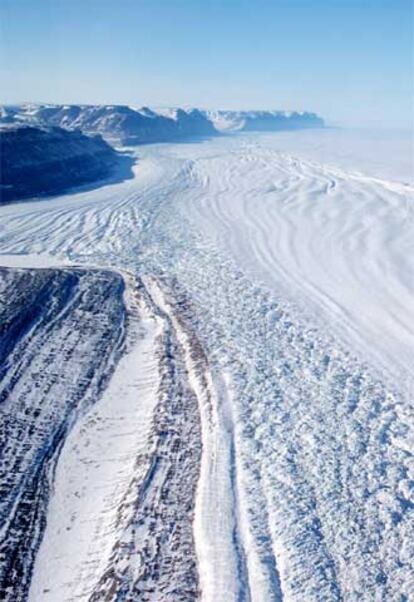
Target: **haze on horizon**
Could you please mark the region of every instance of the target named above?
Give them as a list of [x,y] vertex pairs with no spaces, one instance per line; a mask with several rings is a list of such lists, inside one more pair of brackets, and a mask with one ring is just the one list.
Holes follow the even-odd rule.
[[32,102],[166,106],[193,106],[229,109],[279,109],[316,111],[331,124],[412,127],[413,121],[413,9],[411,0],[301,0],[204,2],[200,0],[185,1],[79,0],[19,0],[3,0],[1,4],[1,104]]

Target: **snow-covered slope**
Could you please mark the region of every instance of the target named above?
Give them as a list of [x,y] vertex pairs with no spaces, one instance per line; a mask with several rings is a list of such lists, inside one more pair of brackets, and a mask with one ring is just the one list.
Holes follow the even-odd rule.
[[[84,274],[114,271],[125,281],[126,349],[102,398],[67,431],[54,477],[54,491],[42,498],[49,515],[36,559],[28,598],[33,601],[178,600],[277,602],[408,601],[413,590],[414,494],[412,368],[414,359],[413,220],[414,189],[392,177],[359,173],[301,155],[299,140],[295,152],[285,152],[278,134],[242,134],[202,142],[141,147],[136,178],[102,189],[0,208],[0,263],[31,266],[54,263]],[[91,308],[95,342],[106,332],[112,349],[114,331],[103,315],[114,310],[109,298],[101,309],[98,284],[91,286],[92,306],[82,305],[89,299],[75,294],[70,312],[27,335],[32,348],[55,349],[55,328],[77,331],[71,319],[78,319],[81,330]],[[18,390],[31,390],[30,412],[22,417],[38,435],[37,407],[52,408],[55,382],[34,365],[26,382],[22,373]],[[36,514],[36,500],[26,496],[26,513]],[[94,366],[97,356],[86,341],[84,349]],[[31,385],[38,377],[41,388],[39,398]],[[68,365],[80,370],[76,352]],[[320,132],[314,131],[314,147],[321,145]],[[2,550],[13,540],[2,535]],[[18,358],[36,356],[21,349]],[[59,408],[64,408],[68,398],[59,398]],[[27,459],[34,452],[21,445]],[[51,288],[58,304],[62,294]],[[18,398],[8,397],[9,409]]]
[[127,177],[132,175],[131,169],[132,159],[118,153],[99,136],[87,136],[78,131],[70,131],[57,127],[34,127],[21,124],[17,124],[0,127],[0,204],[27,197],[48,194],[55,194],[82,184],[92,183],[115,175],[118,171],[120,177]]
[[0,596],[2,600],[14,601],[26,599],[34,562],[44,530],[50,491],[53,486],[53,474],[61,447],[70,428],[80,414],[96,401],[105,385],[121,351],[126,316],[122,298],[123,284],[121,277],[110,272],[87,270],[10,270],[0,269],[1,319],[0,344],[0,436],[1,446],[0,479],[2,493],[0,501],[0,533],[1,545],[0,568]]

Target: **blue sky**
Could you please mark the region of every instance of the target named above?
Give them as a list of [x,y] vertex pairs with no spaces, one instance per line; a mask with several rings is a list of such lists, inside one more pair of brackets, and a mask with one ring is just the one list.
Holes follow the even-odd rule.
[[413,119],[413,20],[411,0],[275,0],[271,1],[143,0],[1,0],[1,102],[107,103],[160,106],[171,105],[189,105],[220,108],[274,108],[315,110],[334,123],[359,124],[408,125]]

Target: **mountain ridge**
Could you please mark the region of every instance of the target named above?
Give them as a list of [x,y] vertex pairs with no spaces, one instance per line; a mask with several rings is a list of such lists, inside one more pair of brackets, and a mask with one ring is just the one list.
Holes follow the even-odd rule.
[[177,108],[153,109],[146,107],[137,108],[127,105],[80,105],[24,104],[22,105],[5,105],[0,108],[0,124],[15,123],[26,123],[36,126],[55,126],[70,130],[78,129],[87,134],[99,134],[106,140],[112,144],[123,146],[131,146],[148,143],[169,142],[192,138],[207,137],[239,131],[268,131],[291,130],[307,128],[324,127],[324,120],[315,113],[262,110],[258,111],[201,110],[196,108]]

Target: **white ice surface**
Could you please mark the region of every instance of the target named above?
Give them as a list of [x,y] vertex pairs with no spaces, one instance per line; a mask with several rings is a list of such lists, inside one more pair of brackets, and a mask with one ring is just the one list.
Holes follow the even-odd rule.
[[[381,177],[385,147],[372,142],[369,156],[366,139],[338,130],[314,131],[242,136],[198,146],[188,145],[169,151],[175,156],[186,157],[191,164],[188,178],[191,190],[183,190],[180,208],[216,246],[231,253],[236,262],[275,291],[282,290],[324,320],[329,319],[329,329],[335,329],[347,343],[350,338],[382,367],[404,382],[410,376],[414,360],[414,187],[398,181],[397,176],[412,159],[405,142],[395,146],[394,151],[399,150],[388,163],[388,171],[394,178],[390,181]],[[303,155],[330,156],[332,164],[342,162],[341,140],[345,137],[350,171],[301,158],[299,148],[304,147]],[[280,151],[285,146],[297,149],[295,155]],[[351,163],[352,140],[355,148],[355,155]],[[373,175],[363,175],[364,168]],[[356,172],[359,158],[362,164]]]

